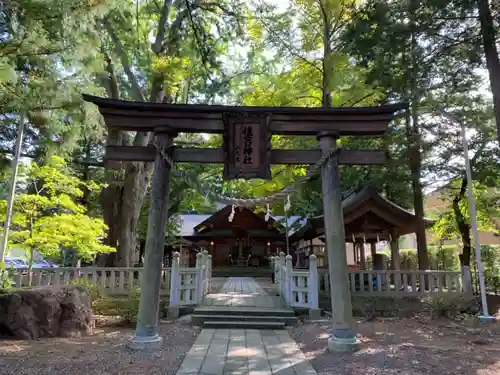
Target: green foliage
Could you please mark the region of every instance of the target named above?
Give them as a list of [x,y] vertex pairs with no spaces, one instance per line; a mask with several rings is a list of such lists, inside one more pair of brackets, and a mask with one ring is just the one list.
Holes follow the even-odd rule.
[[94,283],[92,283],[87,279],[76,279],[71,282],[71,284],[76,285],[80,285],[86,287],[89,291],[92,304],[93,312],[97,313],[95,308],[99,305],[106,296],[101,286],[98,285]]
[[125,324],[131,325],[135,325],[136,323],[139,310],[140,290],[139,288],[135,287],[131,292],[127,299],[119,306],[119,315],[123,320]]
[[[34,163],[28,166],[21,174],[21,180],[25,186],[26,191],[16,195],[14,205],[14,212],[12,220],[13,227],[9,239],[9,246],[24,249],[31,267],[35,250],[43,256],[56,256],[60,253],[61,247],[70,248],[83,260],[89,260],[97,254],[112,252],[116,250],[101,243],[106,227],[101,219],[89,217],[86,213],[86,208],[77,202],[83,195],[82,187],[91,190],[99,189],[98,185],[90,181],[84,183],[72,175],[64,160],[58,157],[53,157],[48,164],[40,166]],[[3,217],[5,210],[5,200],[0,205]]]
[[2,291],[10,289],[14,284],[12,280],[9,275],[9,273],[3,262],[0,262],[0,291]]
[[462,297],[454,296],[450,294],[438,294],[430,297],[426,300],[426,304],[428,309],[432,316],[437,318],[442,317],[454,318],[458,317],[460,313],[463,309],[466,304],[466,300]]
[[497,293],[500,291],[500,246],[482,245],[481,248],[481,255],[484,267],[485,281],[487,288]]

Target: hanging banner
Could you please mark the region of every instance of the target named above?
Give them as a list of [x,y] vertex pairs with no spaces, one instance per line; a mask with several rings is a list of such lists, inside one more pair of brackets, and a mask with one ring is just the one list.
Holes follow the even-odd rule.
[[224,123],[225,127],[224,132],[224,179],[229,180],[241,178],[246,179],[271,179],[270,158],[270,152],[271,148],[269,126],[269,117],[265,114],[257,114],[246,112],[232,112],[224,114]]

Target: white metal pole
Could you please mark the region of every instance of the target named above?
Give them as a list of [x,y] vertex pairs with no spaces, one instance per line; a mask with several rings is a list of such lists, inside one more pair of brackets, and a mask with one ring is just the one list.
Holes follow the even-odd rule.
[[481,251],[479,239],[479,234],[477,222],[477,214],[473,188],[472,172],[468,152],[469,150],[464,123],[460,120],[461,135],[463,143],[466,174],[468,185],[467,189],[468,191],[468,200],[471,224],[474,240],[474,244],[478,274],[481,298],[482,310],[484,318],[489,318],[484,276],[484,268],[481,257]]
[[0,250],[0,262],[3,263],[5,254],[7,250],[9,230],[11,222],[13,206],[15,195],[19,163],[21,154],[22,144],[23,137],[25,124],[24,123],[24,117],[20,115],[20,121],[17,132],[17,136],[15,148],[15,153],[14,158],[12,162],[12,175],[9,188],[9,194],[7,200],[6,215],[4,225],[4,232],[2,238],[2,242]]

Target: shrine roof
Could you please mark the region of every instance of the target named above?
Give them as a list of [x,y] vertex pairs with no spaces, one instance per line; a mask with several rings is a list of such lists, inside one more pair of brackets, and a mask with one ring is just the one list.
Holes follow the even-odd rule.
[[[342,203],[346,241],[349,241],[351,236],[357,236],[364,235],[369,240],[379,239],[384,240],[389,239],[391,230],[396,229],[399,235],[402,235],[414,232],[416,227],[416,218],[414,213],[398,205],[384,197],[372,186],[365,186],[357,190],[352,190],[344,194]],[[291,242],[295,242],[302,239],[307,240],[320,236],[324,234],[324,218],[322,214],[321,216],[309,218],[305,224],[291,235]],[[432,221],[426,219],[426,224],[431,225]]]
[[[180,219],[181,223],[179,234],[180,237],[191,237],[200,236],[199,232],[194,229],[200,227],[204,222],[211,221],[215,215],[225,210],[226,212],[231,210],[231,206],[224,206],[219,210],[212,214],[186,214],[178,215]],[[288,227],[292,226],[298,219],[301,225],[305,223],[305,219],[301,219],[301,217],[297,216],[292,216],[288,218]],[[284,216],[272,216],[273,221],[280,223],[284,223]],[[251,230],[254,228],[248,228]],[[256,216],[260,215],[255,214]]]

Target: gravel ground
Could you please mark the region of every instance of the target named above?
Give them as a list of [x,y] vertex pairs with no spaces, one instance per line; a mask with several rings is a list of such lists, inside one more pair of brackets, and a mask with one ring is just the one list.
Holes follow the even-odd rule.
[[327,341],[331,326],[331,320],[299,323],[297,326],[289,328],[290,333],[320,375],[370,375],[379,374],[390,375],[394,374],[409,375],[437,374],[442,375],[500,375],[500,323],[488,327],[478,326],[471,321],[431,320],[421,317],[408,319],[387,319],[370,322],[358,322],[358,329],[361,346],[360,350],[354,354],[329,353],[326,349]]
[[160,332],[164,339],[162,351],[146,353],[129,351],[124,345],[134,333],[134,329],[110,327],[96,329],[93,335],[79,339],[46,339],[34,341],[0,340],[0,375],[77,375],[81,374],[90,375],[174,375],[197,337],[199,330],[191,326],[189,322],[177,321],[175,322],[163,322],[160,327]]

